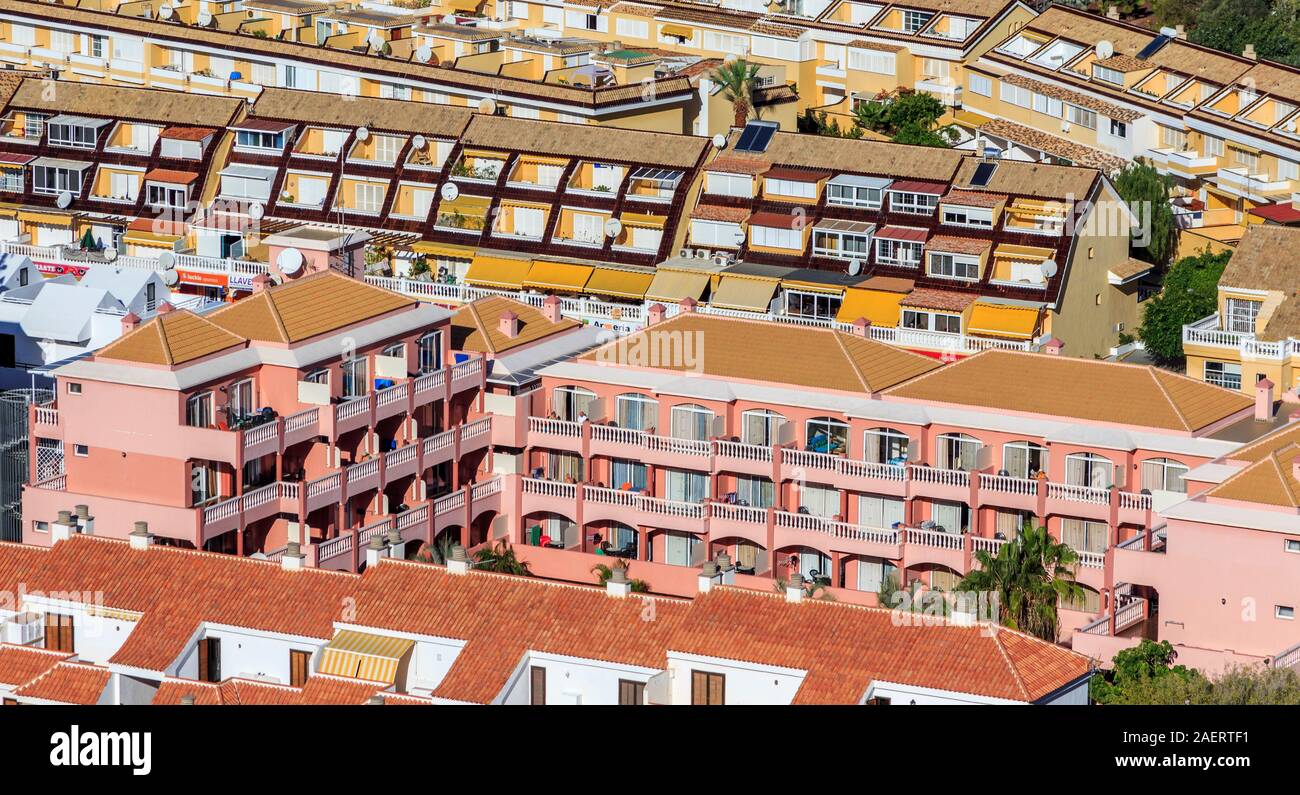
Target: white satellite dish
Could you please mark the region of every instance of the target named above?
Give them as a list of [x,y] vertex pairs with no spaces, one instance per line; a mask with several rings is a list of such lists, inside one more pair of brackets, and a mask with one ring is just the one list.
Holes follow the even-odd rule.
[[105,249],[102,253],[105,259],[110,262],[114,261],[118,255],[118,249],[110,247]]
[[173,252],[169,251],[162,251],[157,258],[158,264],[166,271],[173,269],[175,264],[175,256]]
[[196,21],[199,26],[209,26],[213,20],[212,14],[207,11],[201,11],[197,16]]
[[456,24],[456,16],[453,14],[446,14],[442,19],[443,24]]
[[496,102],[491,98],[482,98],[477,105],[480,112],[488,115],[492,115],[496,113]]
[[281,251],[277,257],[277,266],[281,273],[287,276],[291,276],[297,273],[302,269],[304,262],[304,258],[302,252],[295,248],[286,248]]
[[605,222],[604,227],[605,234],[609,237],[616,238],[621,232],[623,227],[621,223],[618,219],[610,218]]
[[382,36],[376,30],[372,30],[367,38],[367,42],[373,50],[378,50],[382,48],[385,42]]
[[179,276],[177,271],[169,269],[164,271],[161,275],[161,278],[165,286],[170,288],[175,286],[179,281]]
[[166,20],[171,19],[174,13],[174,9],[168,5],[162,5],[158,11],[159,18]]
[[364,126],[357,128],[355,133],[357,140],[364,142],[370,137],[370,132],[368,128]]
[[56,201],[57,206],[61,209],[67,209],[73,202],[73,197],[71,193],[67,191],[63,191],[58,194]]
[[451,202],[456,200],[459,196],[459,188],[454,182],[447,182],[442,185],[440,192],[441,198],[445,201]]
[[433,53],[431,48],[427,45],[420,45],[414,52],[414,56],[415,60],[421,63],[427,63],[432,59]]
[[746,240],[746,232],[742,229],[737,229],[734,235],[734,239],[735,245],[740,246],[744,244]]
[[1095,48],[1096,55],[1099,60],[1104,60],[1110,58],[1115,54],[1114,46],[1109,40],[1103,40],[1098,42]]
[[1048,259],[1041,263],[1040,268],[1042,275],[1044,279],[1051,279],[1058,271],[1058,265],[1054,259]]
[[854,259],[849,262],[848,269],[848,273],[853,276],[856,276],[860,274],[862,269],[862,262],[858,259]]
[[254,202],[248,206],[248,216],[254,220],[259,220],[263,218],[265,213],[265,207],[259,202]]
[[413,148],[420,150],[425,148],[427,144],[426,138],[422,135],[417,134],[412,139],[412,144]]
[[727,141],[727,137],[720,133],[713,135],[712,143],[715,148],[720,150],[725,148]]

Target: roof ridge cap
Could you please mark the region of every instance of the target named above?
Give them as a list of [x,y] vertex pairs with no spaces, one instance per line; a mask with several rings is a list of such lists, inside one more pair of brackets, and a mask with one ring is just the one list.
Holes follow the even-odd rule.
[[498,352],[496,347],[491,338],[476,305],[477,300],[466,305],[479,333],[484,339],[484,344],[488,348],[489,352],[494,354]]
[[289,335],[277,305],[272,296],[272,290],[264,290],[262,293],[265,302],[283,342],[287,344],[292,342]]
[[857,362],[849,351],[842,338],[840,333],[833,329],[828,329],[852,371],[856,375],[858,380],[868,394],[873,394],[873,390]]
[[1170,408],[1185,430],[1190,431],[1194,430],[1191,426],[1182,410],[1177,404],[1167,390],[1155,368],[1148,365],[1146,369],[1150,377],[1165,398]]
[[995,630],[991,634],[992,639],[995,646],[1006,663],[1016,685],[1027,701],[1032,699],[1031,695],[1025,685],[1017,667],[1004,647],[999,636],[999,632]]
[[169,340],[164,327],[163,316],[156,316],[156,332],[159,338],[163,356],[167,365],[172,367],[175,363],[171,350]]

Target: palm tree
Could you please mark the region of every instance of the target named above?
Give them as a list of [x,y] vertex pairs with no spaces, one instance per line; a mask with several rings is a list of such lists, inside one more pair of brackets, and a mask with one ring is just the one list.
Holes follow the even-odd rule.
[[422,562],[444,565],[451,556],[452,547],[457,543],[452,534],[444,534],[432,544],[423,544],[413,559]]
[[1025,632],[1050,642],[1056,642],[1058,630],[1058,602],[1082,599],[1084,589],[1076,582],[1074,571],[1078,561],[1078,554],[1070,547],[1053,539],[1045,527],[1026,524],[1017,538],[1002,545],[995,557],[980,549],[974,553],[980,567],[965,576],[957,588],[961,590],[991,593],[998,597],[999,621],[1007,627]]
[[711,77],[722,89],[725,98],[732,103],[735,116],[734,126],[743,128],[753,105],[753,95],[757,85],[757,77],[760,67],[756,64],[751,64],[742,58],[722,65],[712,73]]
[[475,567],[487,571],[524,576],[533,576],[527,563],[518,559],[514,550],[505,540],[500,540],[496,544],[482,547],[474,553]]

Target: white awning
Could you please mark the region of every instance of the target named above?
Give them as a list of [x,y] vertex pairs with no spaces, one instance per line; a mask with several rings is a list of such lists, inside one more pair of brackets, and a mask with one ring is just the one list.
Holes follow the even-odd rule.
[[893,181],[892,179],[875,177],[871,177],[849,174],[842,174],[835,177],[828,182],[829,185],[836,185],[883,189],[887,188]]
[[42,167],[59,168],[80,171],[90,168],[92,164],[90,162],[78,161],[48,157],[41,157],[31,162],[31,167]]

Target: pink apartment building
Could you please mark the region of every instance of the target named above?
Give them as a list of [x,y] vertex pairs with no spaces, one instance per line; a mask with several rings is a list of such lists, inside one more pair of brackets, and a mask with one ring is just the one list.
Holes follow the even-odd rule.
[[431,539],[435,527],[459,527],[462,542],[469,543],[475,490],[469,486],[489,446],[490,420],[466,421],[480,406],[486,368],[481,357],[450,354],[450,312],[328,271],[270,288],[260,276],[250,298],[205,316],[172,310],[142,325],[131,315],[123,320],[130,328],[117,342],[59,371],[57,404],[33,410],[34,472],[24,495],[24,542],[48,546],[51,527],[62,512],[76,510],[83,531],[120,534],[145,521],[160,543],[240,554],[279,553],[296,542],[314,566],[357,569],[360,546],[379,530]]

